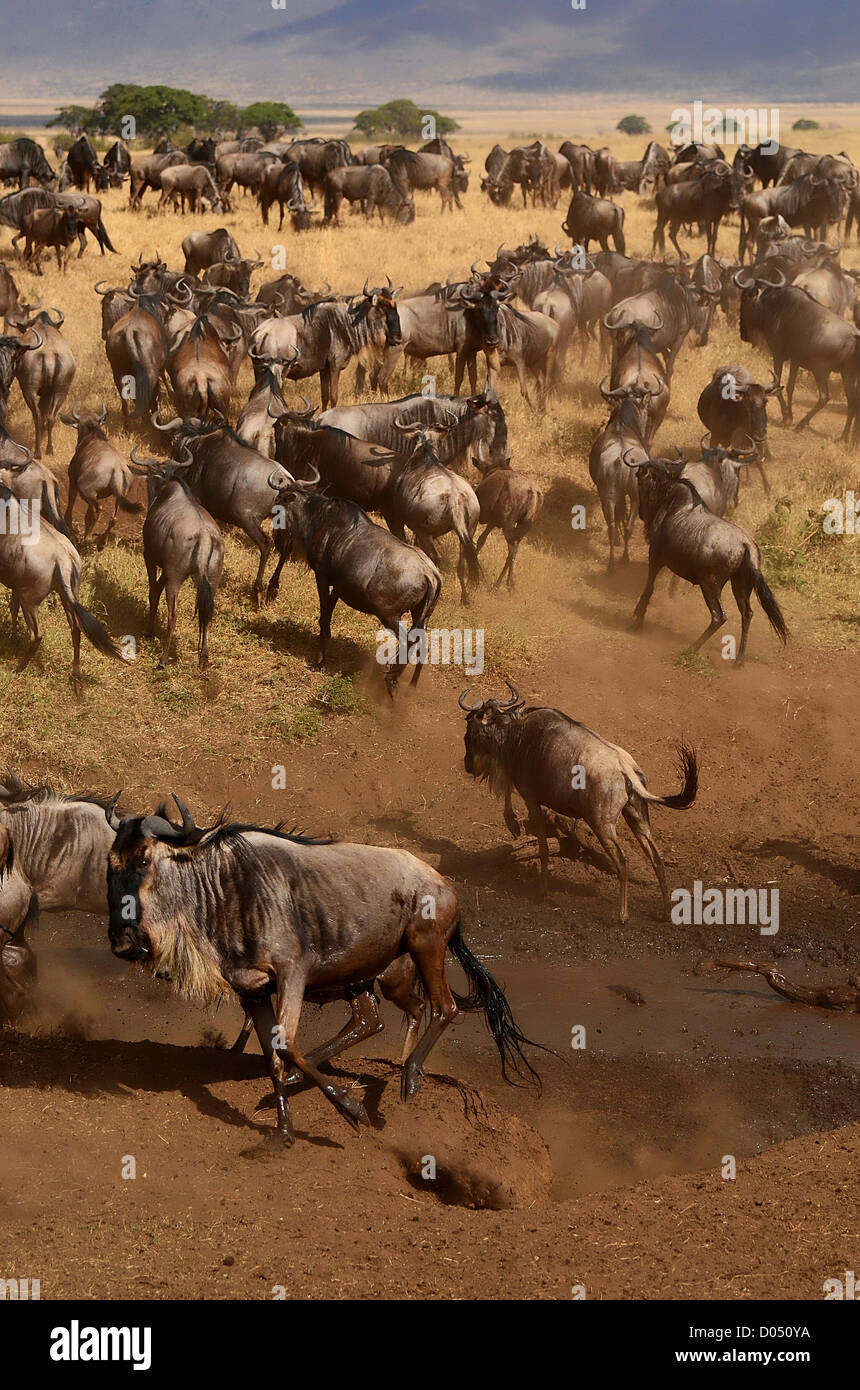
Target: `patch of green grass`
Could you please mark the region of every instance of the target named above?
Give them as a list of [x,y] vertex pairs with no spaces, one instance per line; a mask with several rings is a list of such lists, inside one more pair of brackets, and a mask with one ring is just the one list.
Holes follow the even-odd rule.
[[680,668],[699,675],[709,674],[711,670],[711,664],[704,652],[685,649],[673,658],[673,664]]
[[326,678],[317,693],[317,702],[330,712],[342,715],[353,715],[363,712],[367,707],[367,702],[348,675],[336,674]]

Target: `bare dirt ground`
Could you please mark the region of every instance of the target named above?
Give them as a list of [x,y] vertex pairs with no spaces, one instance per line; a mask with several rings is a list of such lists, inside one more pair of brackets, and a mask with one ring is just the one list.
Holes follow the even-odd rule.
[[[626,631],[645,576],[645,545],[637,528],[630,566],[606,576],[606,534],[586,468],[590,439],[604,419],[594,348],[543,412],[527,410],[511,380],[502,383],[515,463],[540,477],[547,497],[540,525],[521,549],[515,597],[485,589],[462,610],[448,563],[438,625],[486,629],[485,690],[511,676],[526,699],[557,706],[633,752],[657,792],[676,790],[673,742],[689,740],[702,756],[701,795],[689,812],[653,811],[671,886],[779,887],[779,933],[762,937],[755,927],[677,926],[662,920],[656,882],[631,842],[631,921],[618,925],[616,883],[598,852],[551,861],[552,890],[539,899],[534,839],[508,837],[498,804],[462,771],[461,673],[435,668],[393,708],[381,697],[371,621],[337,610],[329,674],[313,671],[316,606],[311,576],[291,565],[276,608],[249,610],[250,550],[230,536],[207,677],[196,675],[191,594],[181,597],[180,661],[162,673],[143,641],[134,668],[114,668],[86,651],[84,698],[73,703],[67,682],[69,642],[61,614],[46,609],[43,660],[20,676],[6,609],[0,616],[0,734],[5,760],[67,789],[114,792],[142,810],[175,788],[202,818],[229,800],[237,817],[409,848],[453,879],[463,899],[467,940],[503,984],[525,1033],[559,1054],[533,1053],[544,1094],[505,1086],[492,1043],[475,1016],[461,1018],[431,1056],[425,1089],[406,1107],[399,1100],[399,1024],[385,1005],[386,1033],[333,1065],[364,1092],[375,1126],[355,1136],[315,1090],[295,1095],[296,1147],[274,1156],[264,1141],[273,1124],[269,1082],[256,1049],[241,1059],[218,1047],[239,1029],[239,1010],[196,1011],[110,957],[104,922],[72,914],[43,918],[38,937],[42,1008],[25,1032],[0,1034],[0,1276],[41,1278],[42,1297],[299,1297],[569,1298],[577,1285],[591,1298],[821,1298],[823,1281],[859,1267],[855,1180],[860,1147],[860,1018],[789,1005],[754,976],[700,977],[695,962],[721,954],[774,960],[799,981],[841,981],[860,967],[856,825],[857,632],[856,539],[816,540],[822,502],[856,483],[856,455],[835,442],[845,405],[837,397],[806,437],[771,428],[773,496],[746,484],[736,518],[763,542],[765,567],[793,633],[783,653],[757,610],[746,668],[734,671],[715,645],[693,663],[678,656],[706,622],[700,595],[660,582],[641,637]],[[385,271],[414,288],[537,231],[553,246],[565,209],[490,209],[476,188],[489,139],[470,136],[475,174],[464,213],[444,221],[427,198],[402,238],[374,225],[289,239],[289,267],[310,283],[350,289]],[[111,404],[110,436],[127,450],[135,437],[122,429],[98,331],[97,277],[125,281],[129,261],[156,248],[176,267],[187,219],[128,214],[123,193],[106,196],[106,220],[122,256],[74,261],[67,275],[24,276],[0,246],[23,290],[63,309],[80,368],[70,401]],[[143,634],[146,598],[137,520],[101,552],[86,552],[84,598],[116,634]],[[767,362],[720,319],[707,349],[684,348],[662,444],[696,445],[696,397],[718,362],[750,361],[767,380]],[[272,242],[248,199],[227,218],[205,216],[197,226],[229,225],[246,253]],[[647,254],[654,212],[625,194],[630,252]],[[310,1040],[334,1033],[344,1014],[335,1004],[304,1019]],[[841,121],[814,136],[825,149],[860,148]],[[16,394],[10,425],[28,443],[31,425]],[[481,554],[490,579],[503,563],[497,538]],[[58,477],[73,450],[70,431],[58,428]],[[587,505],[587,531],[571,531],[571,506]],[[611,140],[621,158],[640,154],[639,143]],[[272,790],[272,767],[285,765],[287,790]],[[601,131],[585,121],[575,133],[599,145]],[[732,252],[738,225],[728,224],[719,249]],[[737,1161],[736,1179],[722,1177],[728,1155]]]

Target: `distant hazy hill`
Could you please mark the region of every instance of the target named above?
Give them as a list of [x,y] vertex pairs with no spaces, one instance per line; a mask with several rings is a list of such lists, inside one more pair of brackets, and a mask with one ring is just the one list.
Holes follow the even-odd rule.
[[860,27],[856,0],[719,0],[585,0],[586,9],[572,10],[570,0],[349,0],[330,6],[315,0],[287,0],[287,9],[273,9],[270,0],[28,0],[0,0],[4,104],[17,99],[92,99],[109,81],[166,82],[241,101],[262,97],[321,105],[354,102],[359,106],[402,94],[429,101],[515,103],[524,97],[595,91],[634,92],[682,89],[715,105],[786,100],[855,101],[860,93]]

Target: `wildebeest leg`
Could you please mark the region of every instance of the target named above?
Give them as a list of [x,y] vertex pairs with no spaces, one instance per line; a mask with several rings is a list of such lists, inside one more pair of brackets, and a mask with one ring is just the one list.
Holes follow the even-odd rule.
[[333,588],[329,590],[329,585],[317,574],[316,579],[320,608],[319,624],[320,634],[317,667],[325,666],[327,644],[331,637],[331,619],[338,597]]
[[473,392],[474,392],[476,378],[472,379],[472,372],[474,368],[473,360],[469,357],[465,349],[462,348],[457,351],[455,359],[454,376],[454,394],[459,396],[467,364],[469,368]]
[[[335,1036],[311,1051],[307,1056],[308,1065],[316,1066],[382,1031],[384,1026],[380,1017],[378,1005],[371,984],[360,993],[350,1000],[351,1017]],[[297,1085],[304,1077],[301,1071],[294,1069],[285,1078],[285,1085]]]
[[235,1053],[243,1053],[248,1039],[254,1026],[254,1020],[250,1013],[246,1012],[241,1029],[237,1038],[230,1050]]
[[653,593],[654,585],[657,577],[664,567],[662,563],[658,563],[649,554],[649,570],[644,590],[636,606],[631,630],[639,630],[643,626],[645,613]]
[[285,1145],[291,1145],[296,1141],[289,1106],[284,1087],[284,1066],[274,1047],[275,1019],[270,998],[259,1000],[243,1000],[243,1005],[251,1018],[265,1059],[267,1063],[275,1092],[277,1112],[277,1133]]
[[686,255],[682,250],[677,239],[677,235],[680,228],[680,223],[676,222],[670,222],[669,227],[669,237],[672,244],[678,253],[679,259],[683,260],[687,259]]
[[358,1098],[350,1096],[345,1088],[337,1086],[316,1069],[309,1057],[304,1056],[297,1045],[296,1037],[304,996],[306,977],[301,968],[288,966],[278,974],[278,983],[276,1020],[279,1037],[275,1051],[272,1069],[282,1088],[287,1075],[281,1053],[309,1079],[314,1082],[343,1117],[355,1128],[361,1123],[369,1124],[364,1105]]
[[173,643],[177,616],[177,603],[179,586],[174,579],[166,583],[165,595],[168,617],[168,623],[161,656],[158,665],[158,669],[162,669],[168,664]]
[[271,551],[272,543],[271,539],[256,521],[250,520],[245,528],[246,533],[260,551],[260,560],[256,576],[252,586],[252,600],[256,608],[260,607],[262,587],[265,569]]
[[27,605],[22,602],[21,607],[30,638],[28,649],[19,665],[19,671],[23,671],[28,665],[37,651],[41,642],[41,635],[38,623],[38,610]]
[[16,592],[13,589],[10,593],[9,602],[13,633],[13,636],[17,636],[20,605],[18,597]]
[[622,810],[623,817],[653,868],[660,888],[666,917],[670,916],[670,900],[663,860],[652,837],[647,806],[634,796]]
[[[80,224],[78,232],[79,249],[77,258],[80,259],[84,253],[86,245],[86,232],[82,224],[81,226]],[[105,255],[104,246],[101,247],[102,255]]]
[[787,427],[793,423],[793,396],[799,368],[798,364],[790,363],[788,381],[784,399],[781,395],[780,400],[783,407],[783,413],[782,424]]
[[549,877],[548,872],[548,860],[549,856],[547,834],[547,828],[543,810],[539,803],[530,801],[526,798],[526,803],[530,825],[537,836],[540,868],[540,893],[545,893],[548,888]]
[[414,962],[408,954],[404,954],[393,961],[379,977],[377,982],[384,997],[402,1010],[408,1020],[406,1034],[401,1052],[400,1062],[404,1064],[416,1041],[424,1011],[424,1000],[416,988],[416,970]]
[[[828,404],[830,399],[829,384],[829,371],[814,371],[813,373],[818,391],[818,399],[816,403],[799,422],[795,428],[799,431],[804,429],[815,415]],[[848,396],[848,408],[850,416],[850,396]],[[789,382],[789,392],[791,389],[791,376]]]
[[480,537],[476,539],[476,549],[479,553],[491,532],[494,528],[492,524],[488,523],[485,527],[483,534]]
[[514,535],[506,536],[508,554],[506,560],[500,573],[493,587],[497,588],[501,586],[506,574],[508,579],[508,590],[514,590],[513,567],[519,544],[519,539]]
[[[422,1066],[433,1046],[459,1012],[446,977],[445,968],[445,953],[448,939],[454,926],[453,921],[442,919],[413,921],[407,929],[406,940],[410,954],[417,967],[426,994],[430,1004],[430,1020],[423,1036],[406,1058],[401,1085],[401,1097],[406,1101],[418,1091],[423,1074]],[[455,900],[449,911],[456,914],[459,910]]]
[[105,545],[117,523],[120,501],[120,495],[118,492],[115,496],[115,503],[112,517],[105,531],[98,541],[98,549],[101,550]]
[[628,909],[628,891],[629,879],[627,858],[618,842],[614,824],[595,824],[588,822],[615,869],[620,885],[619,921],[623,924],[627,922],[629,916]]
[[736,658],[735,665],[739,667],[744,661],[750,623],[752,616],[752,607],[750,600],[752,581],[750,576],[745,576],[741,573],[736,573],[731,578],[731,584],[734,597],[741,615],[742,625],[740,642]]
[[519,837],[522,832],[522,827],[520,821],[513,808],[511,787],[508,787],[505,793],[503,816],[505,824],[511,835],[515,838]]
[[88,540],[91,533],[97,522],[99,513],[99,509],[97,501],[87,499],[87,506],[84,533],[84,543]]
[[727,619],[721,603],[720,596],[722,585],[710,579],[699,584],[700,589],[711,614],[711,622],[696,642],[691,646],[690,651],[695,652],[701,648],[719,628],[723,626]]
[[165,581],[163,576],[159,581],[158,574],[158,567],[150,558],[145,559],[149,584],[149,623],[148,634],[150,639],[154,639],[156,634],[157,611],[158,605]]
[[856,431],[860,426],[857,417],[858,404],[857,399],[860,388],[860,383],[852,368],[847,368],[840,372],[846,401],[846,421],[845,428],[841,437],[842,442],[849,442],[853,424]]

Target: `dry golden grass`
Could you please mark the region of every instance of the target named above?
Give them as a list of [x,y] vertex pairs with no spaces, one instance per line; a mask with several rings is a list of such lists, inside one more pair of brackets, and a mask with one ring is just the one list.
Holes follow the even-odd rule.
[[[101,778],[106,785],[145,748],[161,771],[199,756],[216,760],[227,777],[243,775],[263,744],[274,762],[296,738],[326,738],[337,720],[360,707],[374,648],[374,621],[338,607],[328,674],[313,670],[317,612],[315,586],[304,568],[288,566],[278,603],[255,614],[247,597],[257,555],[236,535],[228,537],[226,567],[210,641],[212,668],[203,678],[197,674],[192,589],[180,596],[179,661],[162,673],[155,669],[160,648],[140,640],[135,665],[116,666],[84,648],[85,690],[77,703],[69,687],[70,641],[62,612],[44,607],[42,659],[18,675],[8,613],[0,616],[0,729],[8,759],[45,768],[71,783]],[[232,215],[189,218],[156,214],[154,194],[147,194],[143,214],[130,214],[124,190],[104,195],[104,219],[120,255],[100,257],[93,242],[63,277],[45,257],[45,276],[35,277],[14,264],[7,234],[0,250],[26,300],[37,294],[66,313],[65,332],[79,363],[70,401],[82,407],[108,402],[113,442],[128,451],[138,436],[123,430],[100,334],[100,300],[91,287],[99,277],[124,285],[131,261],[158,250],[173,268],[182,266],[180,242],[190,229],[227,225],[246,254],[284,244],[288,269],[313,288],[326,280],[341,292],[386,275],[411,290],[450,273],[467,275],[472,260],[537,233],[553,246],[566,209],[496,209],[479,192],[479,172],[492,139],[463,136],[459,144],[472,155],[473,182],[462,211],[442,218],[437,197],[418,196],[415,224],[395,230],[346,216],[343,227],[301,235],[263,229],[255,202],[239,196]],[[441,627],[484,626],[489,674],[540,666],[561,632],[574,641],[577,623],[605,628],[606,642],[623,647],[645,553],[640,531],[634,539],[632,576],[605,582],[606,534],[587,469],[588,446],[606,413],[595,386],[600,372],[595,349],[582,367],[572,351],[562,393],[538,413],[524,405],[513,376],[500,383],[510,428],[514,465],[537,475],[545,485],[546,505],[538,530],[520,550],[517,593],[512,600],[483,589],[469,610],[462,610],[450,569],[434,623]],[[821,504],[858,483],[857,455],[838,442],[844,407],[840,400],[817,417],[816,432],[799,435],[771,427],[773,497],[766,501],[757,480],[744,486],[736,520],[756,534],[765,551],[764,566],[800,643],[848,647],[856,635],[857,545],[854,539],[821,536]],[[122,540],[86,554],[82,598],[117,636],[144,634],[146,615],[146,583],[136,521]],[[719,319],[706,349],[684,348],[675,378],[671,407],[658,444],[695,447],[702,433],[694,405],[717,363],[738,360],[767,376],[768,362]],[[631,255],[649,253],[654,211],[625,193],[627,247]],[[661,589],[654,606],[683,647],[704,625],[704,610],[676,612]],[[804,136],[810,149],[846,149],[860,162],[860,132],[836,127]],[[31,421],[15,387],[9,425],[15,437],[32,442]],[[74,432],[58,425],[54,467],[63,482],[74,444]],[[502,567],[503,544],[497,536],[481,554],[489,579]],[[585,502],[589,525],[584,535],[570,530],[570,507]],[[731,256],[737,243],[737,222],[723,225],[718,251]],[[609,141],[622,157],[633,157],[645,143],[615,135]],[[578,592],[599,605],[573,617],[564,597]],[[752,644],[769,659],[775,650],[760,618]],[[596,144],[608,138],[600,123],[583,124],[574,133]],[[245,367],[234,400],[234,418],[247,396],[252,376]],[[397,395],[417,387],[421,373],[405,372],[395,383]],[[446,365],[433,363],[440,393],[453,389]],[[342,380],[341,402],[352,400],[352,372]],[[808,380],[802,378],[796,406],[811,400]],[[844,254],[845,264],[860,265],[856,242]],[[316,383],[302,383],[312,400],[319,401]],[[704,248],[697,239],[686,246],[696,256]],[[500,116],[501,140],[511,136]],[[433,672],[424,681],[455,677]],[[730,598],[730,628],[738,629]]]

